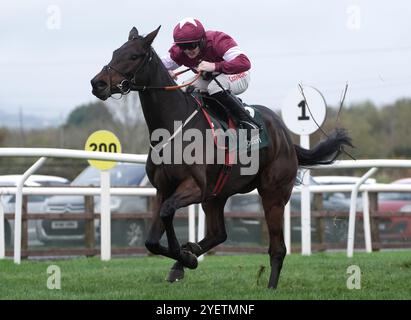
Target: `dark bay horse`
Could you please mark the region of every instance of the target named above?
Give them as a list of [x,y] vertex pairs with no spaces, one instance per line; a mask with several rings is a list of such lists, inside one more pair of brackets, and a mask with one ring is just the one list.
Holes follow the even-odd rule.
[[[240,170],[245,165],[238,163],[233,165],[228,180],[221,191],[217,195],[213,193],[217,178],[223,165],[218,163],[202,162],[189,164],[185,163],[166,163],[158,164],[153,161],[153,151],[149,155],[146,166],[148,176],[153,186],[157,189],[156,202],[151,227],[145,243],[148,250],[154,254],[159,254],[176,260],[169,274],[169,281],[180,280],[184,275],[184,267],[197,268],[197,258],[227,239],[224,220],[224,206],[229,197],[238,193],[247,193],[256,188],[262,200],[270,241],[268,252],[270,257],[271,272],[268,287],[276,288],[286,251],[283,236],[283,216],[284,208],[290,197],[296,177],[298,167],[331,163],[341,151],[343,145],[351,145],[350,139],[342,129],[337,130],[309,151],[293,144],[287,129],[279,117],[271,110],[262,106],[254,106],[262,116],[268,137],[268,145],[257,152],[258,170],[255,174],[243,175]],[[115,51],[109,64],[91,80],[92,93],[100,99],[105,100],[115,93],[125,94],[132,90],[138,91],[144,115],[151,138],[156,129],[165,129],[172,133],[175,132],[174,122],[187,120],[199,106],[196,99],[191,95],[179,90],[170,91],[163,88],[176,85],[151,46],[160,28],[144,36],[139,35],[135,27],[130,31],[128,41]],[[188,243],[181,246],[176,237],[173,225],[173,219],[176,209],[200,202],[206,215],[206,237],[197,243]],[[199,112],[184,126],[184,130],[194,128],[204,133],[210,128],[204,116]],[[160,240],[165,231],[169,246],[160,245]],[[169,143],[171,150],[176,147],[172,139]],[[183,148],[190,143],[183,140]]]

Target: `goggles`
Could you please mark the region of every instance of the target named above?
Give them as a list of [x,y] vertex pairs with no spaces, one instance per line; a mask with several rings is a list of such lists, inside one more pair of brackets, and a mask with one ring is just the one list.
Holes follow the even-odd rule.
[[199,47],[200,43],[200,42],[196,41],[198,42],[181,43],[178,43],[177,46],[183,50],[193,50],[198,47]]

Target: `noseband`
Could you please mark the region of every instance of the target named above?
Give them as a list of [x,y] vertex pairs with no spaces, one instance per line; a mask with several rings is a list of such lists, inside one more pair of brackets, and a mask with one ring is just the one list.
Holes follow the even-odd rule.
[[143,69],[152,59],[152,50],[150,49],[151,50],[147,53],[139,55],[140,57],[144,55],[144,59],[143,61],[137,68],[134,72],[134,73],[131,77],[127,75],[115,68],[109,64],[105,66],[104,67],[103,69],[107,72],[109,80],[109,88],[111,88],[111,79],[110,70],[112,70],[120,75],[125,78],[121,82],[121,83],[116,85],[116,86],[120,91],[122,95],[128,94],[131,90],[132,89],[140,90],[140,86],[136,86],[135,83],[136,84],[135,80],[137,73]]

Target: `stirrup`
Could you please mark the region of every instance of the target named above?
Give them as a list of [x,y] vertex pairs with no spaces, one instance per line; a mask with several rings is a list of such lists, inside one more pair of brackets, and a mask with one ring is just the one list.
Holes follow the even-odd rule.
[[[247,142],[247,145],[252,142],[255,138],[259,138],[261,130],[260,128],[253,123],[249,121],[245,120],[241,121],[240,120],[240,124],[239,128],[243,130],[246,130],[245,135],[245,136],[240,135],[240,137],[244,137]],[[256,132],[252,132],[252,130],[259,130]]]
[[[253,123],[249,121],[245,120],[241,121],[240,122],[240,128],[245,129],[246,131],[246,140],[248,141],[252,141],[254,138],[259,137],[262,130],[260,127]],[[258,131],[252,134],[252,131],[250,130],[258,130]]]
[[194,92],[196,88],[196,87],[192,85],[188,85],[186,88],[185,92],[188,94],[190,94]]
[[246,120],[240,120],[239,122],[242,128],[243,126],[243,129],[248,129],[246,130],[250,129],[261,130],[258,126],[251,122]]

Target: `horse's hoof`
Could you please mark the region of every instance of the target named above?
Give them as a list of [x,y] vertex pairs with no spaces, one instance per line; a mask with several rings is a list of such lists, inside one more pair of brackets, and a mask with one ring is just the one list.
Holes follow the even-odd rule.
[[184,270],[183,268],[179,268],[177,269],[171,269],[166,280],[171,283],[179,281],[183,279],[184,277]]
[[182,250],[181,253],[181,259],[179,260],[183,265],[183,266],[188,268],[191,269],[196,269],[198,265],[197,257],[192,253],[188,251],[184,250]]
[[189,242],[188,242],[184,245],[183,245],[182,249],[185,250],[189,251],[196,255],[197,257],[201,255],[202,249],[197,243]]

